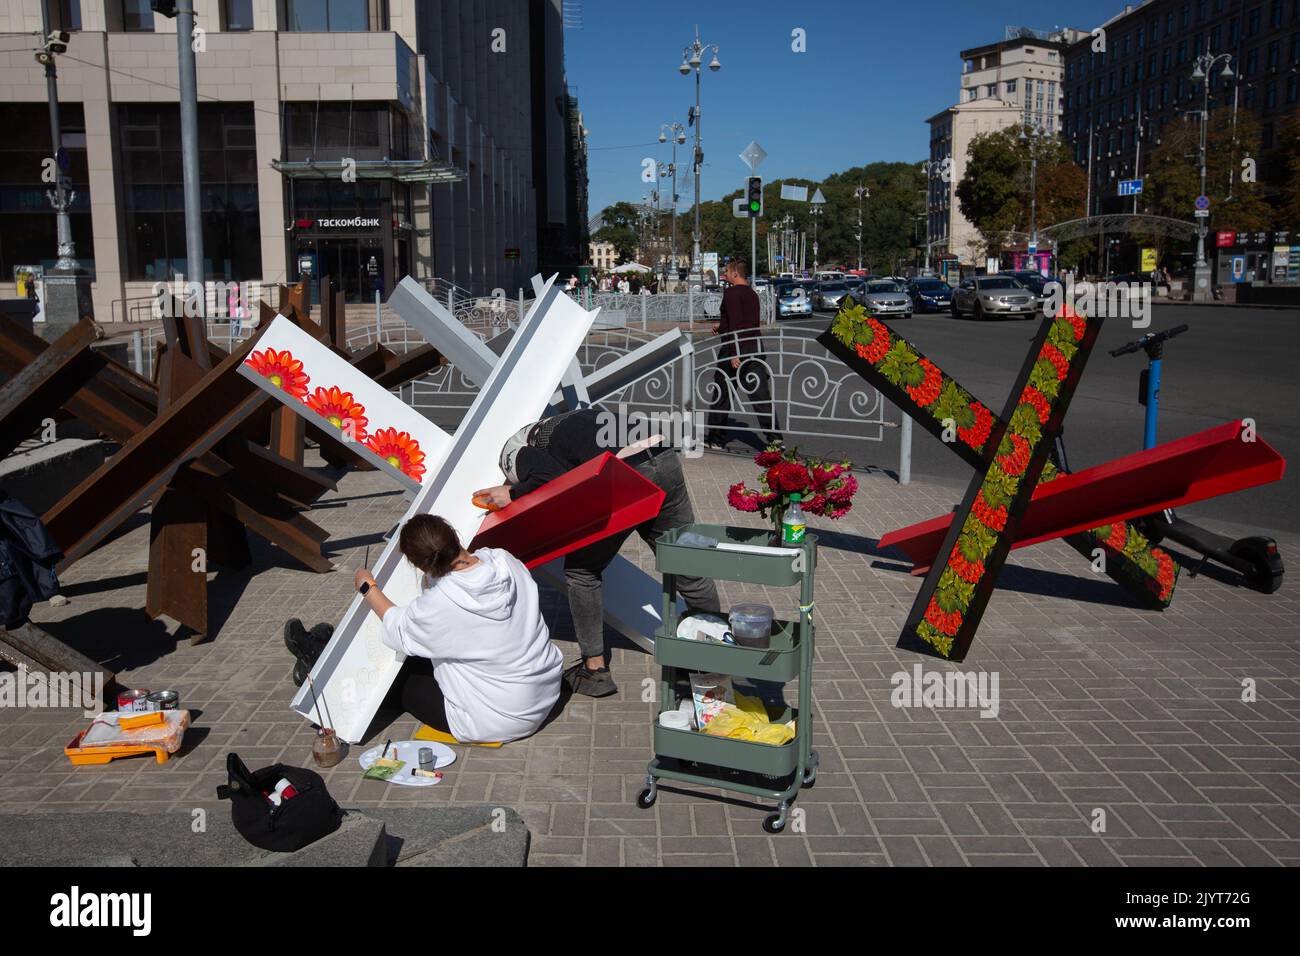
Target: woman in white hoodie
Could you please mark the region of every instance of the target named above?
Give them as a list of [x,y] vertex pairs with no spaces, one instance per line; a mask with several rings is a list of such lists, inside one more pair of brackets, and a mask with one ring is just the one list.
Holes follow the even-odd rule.
[[399,547],[408,560],[427,576],[419,597],[399,608],[384,595],[367,568],[356,571],[356,585],[382,622],[384,643],[408,658],[388,701],[462,742],[505,742],[525,737],[537,731],[559,697],[563,656],[551,641],[539,605],[537,586],[522,563],[506,551],[485,547],[471,554],[463,549],[454,529],[441,517],[417,514],[400,529]]

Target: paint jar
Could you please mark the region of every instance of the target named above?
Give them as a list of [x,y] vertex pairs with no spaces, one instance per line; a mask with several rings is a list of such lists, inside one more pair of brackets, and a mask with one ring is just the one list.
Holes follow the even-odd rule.
[[740,646],[765,649],[770,646],[773,616],[774,612],[771,606],[760,604],[740,604],[732,607],[729,616],[729,623],[734,640]]
[[315,763],[318,767],[327,768],[337,765],[343,759],[343,747],[334,730],[329,728],[322,728],[317,731],[312,748],[312,756]]

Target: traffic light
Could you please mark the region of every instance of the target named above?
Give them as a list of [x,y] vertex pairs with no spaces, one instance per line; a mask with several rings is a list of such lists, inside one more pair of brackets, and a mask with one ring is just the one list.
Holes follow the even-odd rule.
[[748,217],[755,218],[762,216],[763,202],[762,181],[759,176],[748,177],[746,195]]
[[151,0],[151,6],[152,10],[155,14],[169,18],[175,18],[177,15],[177,5],[176,0]]

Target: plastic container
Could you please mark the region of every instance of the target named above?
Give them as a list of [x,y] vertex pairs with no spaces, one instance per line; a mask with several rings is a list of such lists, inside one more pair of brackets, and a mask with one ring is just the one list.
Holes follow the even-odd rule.
[[740,604],[732,607],[728,618],[734,640],[739,646],[763,649],[770,648],[774,613],[771,606],[760,604]]

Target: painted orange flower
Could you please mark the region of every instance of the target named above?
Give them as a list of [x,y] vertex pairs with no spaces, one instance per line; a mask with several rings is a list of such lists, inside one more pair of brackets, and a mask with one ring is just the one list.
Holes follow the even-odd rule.
[[279,351],[269,347],[261,351],[254,351],[246,361],[254,370],[276,386],[301,401],[305,399],[310,378],[304,371],[303,362],[293,357],[289,350]]
[[366,446],[371,450],[385,459],[391,465],[417,481],[421,481],[426,469],[424,463],[425,455],[418,443],[408,432],[389,427],[379,429],[365,441]]
[[366,440],[368,420],[365,416],[365,408],[354,400],[352,393],[343,391],[336,386],[327,388],[319,387],[305,399],[306,405],[354,440],[361,441]]

